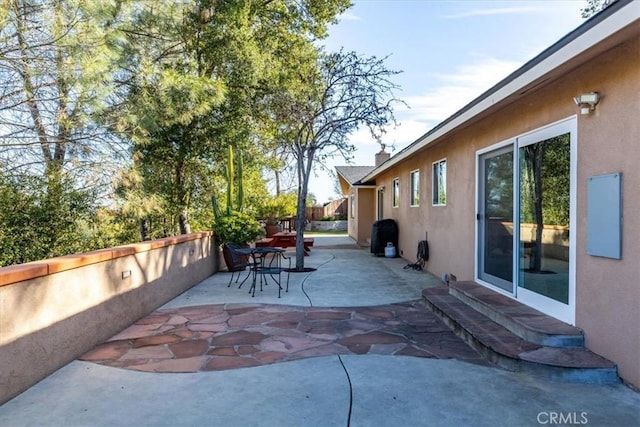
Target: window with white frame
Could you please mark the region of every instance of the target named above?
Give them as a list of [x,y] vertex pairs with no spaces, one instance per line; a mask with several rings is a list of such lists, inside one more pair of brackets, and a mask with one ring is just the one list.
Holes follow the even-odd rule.
[[399,207],[399,178],[395,178],[393,181],[393,202],[392,206],[395,207]]
[[415,170],[410,173],[410,206],[419,206],[420,198],[420,170]]
[[446,205],[446,180],[447,160],[443,159],[433,163],[433,171],[432,194],[432,204],[435,206],[442,206]]
[[352,219],[355,218],[355,194],[351,194],[350,197],[350,215]]

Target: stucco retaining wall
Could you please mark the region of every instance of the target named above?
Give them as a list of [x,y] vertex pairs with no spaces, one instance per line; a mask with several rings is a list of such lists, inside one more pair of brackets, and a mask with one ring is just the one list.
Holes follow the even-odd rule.
[[0,395],[0,403],[7,401],[98,344],[106,340],[134,322],[216,272],[219,267],[212,235],[208,232],[192,234],[13,266],[0,268]]
[[347,220],[337,220],[335,221],[311,221],[309,225],[309,229],[315,231],[347,231]]

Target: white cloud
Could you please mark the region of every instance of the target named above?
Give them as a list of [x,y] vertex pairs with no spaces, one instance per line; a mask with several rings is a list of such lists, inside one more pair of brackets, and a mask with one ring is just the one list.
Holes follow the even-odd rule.
[[401,147],[413,142],[427,131],[431,126],[424,120],[416,120],[408,118],[401,121],[398,127],[394,129],[389,129],[383,138],[383,142],[389,147],[395,146],[395,148]]
[[362,19],[361,17],[354,14],[350,12],[346,12],[344,13],[338,17],[339,20],[344,21],[358,21]]
[[[431,127],[425,120],[417,120],[407,117],[398,123],[397,127],[389,126],[386,132],[381,138],[381,142],[389,149],[393,147],[402,147],[414,141]],[[365,147],[372,147],[379,150],[379,143],[371,135],[367,128],[364,126],[349,136],[349,142],[357,147],[359,150]]]
[[402,112],[403,116],[408,117],[410,120],[437,124],[453,114],[521,66],[521,62],[501,60],[493,58],[481,57],[473,63],[462,65],[451,74],[433,76],[433,88],[420,95],[407,97],[405,100],[411,108]]

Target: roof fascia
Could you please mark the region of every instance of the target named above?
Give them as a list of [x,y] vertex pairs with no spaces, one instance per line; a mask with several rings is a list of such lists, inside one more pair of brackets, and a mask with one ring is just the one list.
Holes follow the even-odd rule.
[[360,180],[365,182],[372,180],[379,175],[435,141],[456,130],[488,110],[499,105],[550,73],[626,27],[633,24],[640,19],[640,3],[633,0],[617,0],[600,13],[591,18],[508,76],[422,136]]
[[[346,181],[345,177],[338,173],[338,182],[343,198],[345,194],[345,190],[348,193],[353,186],[354,185],[347,180]],[[347,185],[343,185],[344,182]]]
[[340,171],[337,167],[336,170],[338,177],[342,179],[343,181],[347,183],[351,186],[352,184]]

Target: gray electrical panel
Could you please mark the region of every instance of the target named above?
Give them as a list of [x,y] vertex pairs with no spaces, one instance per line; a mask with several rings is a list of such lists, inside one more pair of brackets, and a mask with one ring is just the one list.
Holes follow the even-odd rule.
[[621,259],[622,243],[622,173],[617,173],[588,177],[587,212],[587,253],[591,255],[616,259]]

